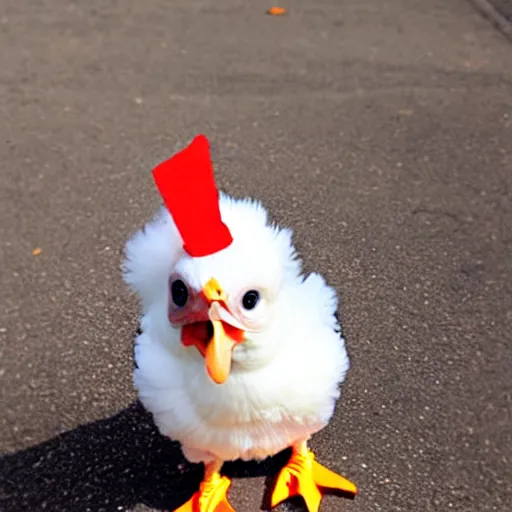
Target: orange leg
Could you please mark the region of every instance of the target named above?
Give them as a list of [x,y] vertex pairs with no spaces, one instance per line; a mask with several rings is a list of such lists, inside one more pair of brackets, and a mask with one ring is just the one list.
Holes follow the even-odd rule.
[[200,485],[200,489],[194,494],[190,500],[174,511],[177,512],[235,512],[231,506],[227,499],[227,493],[231,484],[231,480],[225,476],[220,476],[220,470],[222,466],[222,461],[206,464],[204,480]]
[[302,442],[294,446],[291,458],[287,464],[278,475],[277,481],[271,496],[271,504],[272,508],[289,498],[296,496],[302,496],[310,512],[317,512],[323,495],[327,493],[335,493],[340,491],[356,495],[357,487],[351,482],[333,472],[316,462],[314,455],[308,448],[307,442]]

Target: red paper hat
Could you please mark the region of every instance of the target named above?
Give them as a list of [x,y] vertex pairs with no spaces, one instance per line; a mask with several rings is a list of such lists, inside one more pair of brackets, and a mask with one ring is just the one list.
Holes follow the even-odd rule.
[[215,182],[207,138],[203,135],[197,135],[190,145],[166,161],[158,165],[153,171],[153,177],[166,206],[171,214],[184,243],[183,248],[192,257],[206,256],[217,252],[229,246],[233,240],[232,236],[227,226],[222,222],[219,207],[219,197]]

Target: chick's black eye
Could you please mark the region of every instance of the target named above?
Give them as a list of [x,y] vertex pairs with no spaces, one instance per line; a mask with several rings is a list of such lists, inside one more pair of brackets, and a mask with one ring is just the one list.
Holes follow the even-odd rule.
[[189,296],[187,287],[183,281],[178,279],[173,282],[171,286],[171,291],[172,299],[175,305],[179,307],[184,307],[187,301]]
[[249,290],[251,291],[246,292],[243,297],[242,302],[243,307],[247,310],[251,310],[255,308],[255,307],[258,303],[260,299],[260,295],[258,291],[254,290]]

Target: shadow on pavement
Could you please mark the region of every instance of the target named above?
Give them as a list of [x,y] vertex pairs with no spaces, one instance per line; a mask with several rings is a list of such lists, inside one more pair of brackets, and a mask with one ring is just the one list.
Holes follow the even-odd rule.
[[[186,462],[177,443],[170,441],[159,434],[151,419],[140,403],[136,402],[115,416],[76,428],[44,443],[16,453],[3,456],[0,460],[0,511],[5,512],[64,511],[69,512],[86,511],[105,512],[126,510],[140,503],[159,510],[173,510],[186,501],[197,488],[202,476],[202,466]],[[244,463],[238,462],[227,464],[224,469],[225,473],[238,478],[274,475],[286,461],[289,454],[284,452],[261,463]]]

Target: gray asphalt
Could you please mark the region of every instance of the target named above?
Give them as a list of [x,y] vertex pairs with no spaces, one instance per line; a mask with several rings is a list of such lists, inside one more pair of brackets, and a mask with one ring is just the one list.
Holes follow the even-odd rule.
[[[271,3],[230,0],[120,2],[45,0],[4,0],[0,6],[0,420],[0,509],[4,512],[154,510],[175,507],[191,493],[199,478],[198,469],[184,464],[174,443],[158,437],[147,414],[137,404],[131,381],[133,340],[137,321],[136,304],[121,282],[120,261],[124,240],[151,216],[160,201],[149,172],[200,131],[209,135],[219,183],[228,193],[261,197],[277,221],[292,227],[307,269],[322,271],[341,295],[341,312],[353,365],[333,422],[312,443],[320,461],[356,482],[361,492],[355,500],[326,498],[322,511],[508,511],[512,500],[512,343],[512,45],[464,0],[406,0],[282,1],[289,15],[271,18],[264,13]],[[257,510],[263,495],[264,477],[279,468],[282,458],[259,465],[235,465],[232,500],[240,512]]]

